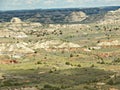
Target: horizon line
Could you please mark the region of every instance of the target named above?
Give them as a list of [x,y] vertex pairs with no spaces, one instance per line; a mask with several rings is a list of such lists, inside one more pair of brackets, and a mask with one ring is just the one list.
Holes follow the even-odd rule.
[[0,10],[0,12],[14,11],[21,11],[24,10],[22,11],[35,10],[52,10],[56,9],[54,10],[61,9],[82,9],[95,8],[100,8],[113,7],[120,7],[120,5],[112,5],[114,6],[109,5],[111,6],[107,5],[105,6],[96,6],[82,7],[71,7],[61,8],[63,7],[59,8],[42,8],[28,9],[20,9],[6,10]]

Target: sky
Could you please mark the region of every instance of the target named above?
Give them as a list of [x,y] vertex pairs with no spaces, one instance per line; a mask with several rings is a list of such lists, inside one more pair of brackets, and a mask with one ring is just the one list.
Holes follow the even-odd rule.
[[31,9],[44,9],[59,8],[78,8],[89,7],[93,7],[108,6],[120,6],[120,0],[0,0],[0,10],[4,10],[2,11],[9,10],[16,10]]

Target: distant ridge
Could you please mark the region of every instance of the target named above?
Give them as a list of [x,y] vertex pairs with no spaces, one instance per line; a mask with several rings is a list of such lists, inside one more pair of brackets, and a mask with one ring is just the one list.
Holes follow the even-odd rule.
[[[66,22],[65,18],[67,17],[65,16],[69,16],[72,12],[81,12],[85,13],[88,17],[82,21],[78,22],[80,21],[76,22],[71,22],[74,23],[89,23],[93,22],[98,21],[102,18],[103,18],[105,14],[109,11],[113,11],[119,9],[120,7],[120,6],[103,6],[101,7],[94,7],[86,8],[88,7],[84,8],[62,8],[46,9],[42,9],[26,10],[20,10],[4,11],[0,11],[0,22],[6,22],[10,21],[12,17],[17,17],[21,19],[23,21],[35,22],[46,23],[72,23],[70,22]],[[74,19],[73,21],[75,21]]]

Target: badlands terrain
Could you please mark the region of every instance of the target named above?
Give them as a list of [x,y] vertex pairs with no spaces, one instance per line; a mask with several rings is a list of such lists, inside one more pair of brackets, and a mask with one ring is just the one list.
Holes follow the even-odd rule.
[[[67,15],[63,18],[60,20],[64,19],[64,23],[58,22],[60,18],[56,17],[55,21],[51,21],[51,18],[43,17],[39,14],[36,15],[36,17],[31,17],[26,19],[22,15],[22,19],[20,15],[10,14],[17,11],[7,12],[0,12],[0,16],[5,18],[1,18],[0,29],[0,90],[120,90],[120,9],[117,9],[113,11],[108,11],[103,8],[104,14],[100,14],[98,13],[90,15],[90,11],[88,15],[88,13],[79,10],[77,11],[71,10],[70,13],[64,14],[62,12],[61,16]],[[46,21],[43,18],[48,19]],[[42,18],[44,22],[42,24]],[[96,19],[91,17],[96,17]],[[7,13],[7,17],[5,13]],[[47,11],[43,12],[44,13]]]

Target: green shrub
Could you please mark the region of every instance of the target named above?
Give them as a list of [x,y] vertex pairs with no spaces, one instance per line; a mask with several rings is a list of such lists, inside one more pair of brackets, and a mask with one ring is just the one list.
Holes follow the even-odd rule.
[[94,63],[93,65],[92,63],[91,67],[95,67]]
[[46,84],[45,86],[44,84],[44,88],[52,88],[52,86],[48,84]]
[[43,64],[41,63],[43,62],[39,61],[35,64]]
[[70,57],[73,57],[73,54],[70,54]]
[[53,73],[55,71],[52,69],[50,69],[49,73]]
[[81,67],[80,63],[79,65],[78,63],[77,67]]
[[66,62],[65,64],[67,65],[71,65],[70,62]]
[[41,90],[62,90],[58,87],[47,84],[43,86],[45,87]]

